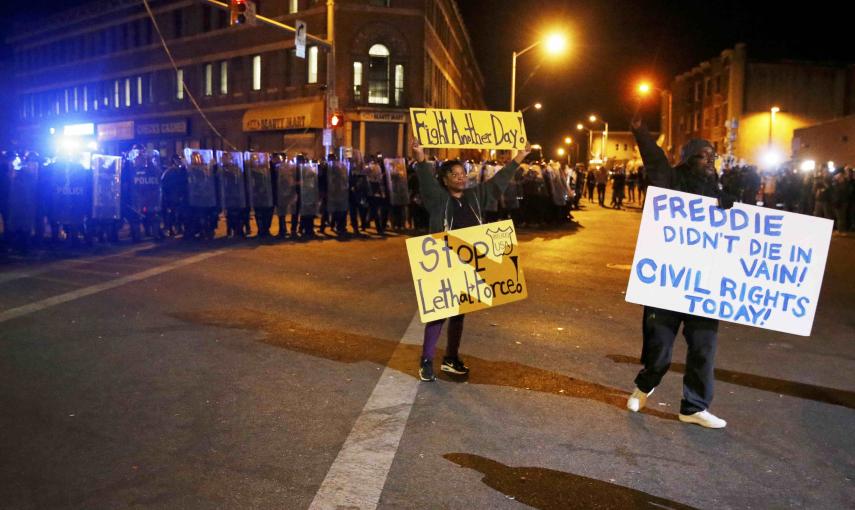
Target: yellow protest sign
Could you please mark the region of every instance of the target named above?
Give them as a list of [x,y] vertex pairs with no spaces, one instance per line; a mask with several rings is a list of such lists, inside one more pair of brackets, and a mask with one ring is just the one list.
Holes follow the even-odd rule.
[[527,140],[522,114],[518,112],[503,112],[468,110],[457,110],[422,108],[410,108],[411,123],[414,135],[424,148],[463,148],[509,150],[520,150],[525,148]]
[[512,220],[498,222],[408,239],[406,243],[421,319],[423,323],[521,300],[527,298],[527,289],[519,258],[519,248]]

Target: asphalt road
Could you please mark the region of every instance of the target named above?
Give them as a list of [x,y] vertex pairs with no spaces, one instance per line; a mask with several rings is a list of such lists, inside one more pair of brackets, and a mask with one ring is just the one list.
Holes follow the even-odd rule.
[[0,270],[0,508],[202,508],[327,508],[335,495],[361,494],[338,508],[559,509],[588,508],[855,508],[855,280],[852,263],[855,238],[834,237],[812,337],[808,338],[722,323],[718,355],[716,397],[711,410],[730,422],[725,430],[707,430],[677,422],[685,345],[678,340],[672,371],[649,401],[647,413],[629,414],[623,406],[638,367],[641,309],[623,299],[640,215],[638,210],[614,211],[588,205],[573,228],[521,232],[523,265],[530,291],[527,301],[468,315],[461,354],[473,371],[466,380],[415,381],[420,333],[403,236],[303,243],[216,240],[206,244],[178,241],[109,250],[58,261],[15,261]]

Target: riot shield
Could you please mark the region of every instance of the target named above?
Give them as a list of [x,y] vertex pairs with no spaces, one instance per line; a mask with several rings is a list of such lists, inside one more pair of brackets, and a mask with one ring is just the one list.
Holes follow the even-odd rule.
[[[484,211],[494,212],[498,211],[498,206],[499,196],[498,191],[494,193],[487,193],[485,203],[483,206]],[[493,165],[485,163],[481,169],[480,181],[482,184],[486,183],[494,177],[498,169]],[[491,185],[491,189],[494,189]]]
[[388,188],[390,191],[390,204],[393,206],[404,206],[409,204],[409,193],[406,166],[406,162],[404,158],[384,158],[384,164],[386,171],[386,179]]
[[246,192],[244,176],[243,154],[239,152],[231,152],[217,151],[217,159],[220,181],[221,203],[224,209],[241,209],[247,207],[246,198]]
[[212,164],[213,164],[213,152],[210,150],[202,150],[186,148],[184,152],[185,159],[188,164],[187,170],[188,182],[188,203],[189,207],[210,208],[217,206],[217,201],[215,181]]
[[38,161],[30,161],[22,162],[17,158],[10,163],[10,175],[8,205],[8,218],[4,218],[4,228],[8,231],[22,231],[29,234],[33,229],[38,207],[38,191],[39,165]]
[[93,154],[92,159],[93,186],[92,205],[92,218],[96,220],[116,220],[121,219],[121,186],[122,158],[117,156],[110,156],[98,154]]
[[304,163],[299,165],[300,177],[300,216],[310,216],[318,214],[319,206],[318,171],[318,167],[317,163]]
[[466,173],[466,188],[472,188],[478,185],[480,181],[479,165],[477,165],[467,161],[464,165],[464,169]]
[[374,197],[385,197],[386,194],[385,187],[383,180],[383,171],[379,164],[374,161],[372,161],[365,166],[367,180],[369,188],[369,196]]
[[293,160],[284,160],[277,167],[276,177],[277,181],[277,214],[281,216],[296,213],[296,205],[298,196],[297,191],[298,180],[297,177],[298,168],[296,164]]
[[273,207],[273,196],[271,172],[269,158],[269,154],[265,153],[246,153],[244,159],[245,165],[245,169],[248,175],[250,194],[250,201],[253,208],[269,208]]
[[91,171],[79,163],[66,160],[58,160],[52,166],[52,183],[51,190],[52,212],[52,220],[63,225],[82,226],[85,218],[91,210]]
[[567,197],[567,191],[566,186],[562,179],[560,168],[560,165],[548,164],[544,171],[544,179],[550,191],[551,198],[553,205],[560,206],[566,205]]
[[327,172],[327,210],[331,213],[347,212],[349,208],[349,190],[350,168],[350,162],[346,161],[335,161],[329,168]]
[[125,184],[127,194],[125,198],[128,209],[138,216],[159,212],[161,208],[161,173],[160,159],[158,151],[149,151],[135,149],[128,152],[128,167],[125,171],[128,180]]

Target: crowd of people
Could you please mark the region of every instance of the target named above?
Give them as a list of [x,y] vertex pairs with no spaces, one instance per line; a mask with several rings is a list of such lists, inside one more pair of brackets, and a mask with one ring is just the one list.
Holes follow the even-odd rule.
[[[338,236],[376,234],[384,237],[388,232],[427,233],[428,221],[413,160],[378,156],[330,157],[324,161],[314,161],[301,154],[238,152],[189,149],[164,163],[157,152],[137,146],[123,156],[89,155],[63,155],[49,160],[34,152],[0,154],[0,209],[3,249],[25,252],[33,245],[72,246],[119,242],[120,233],[132,239],[177,237],[189,240],[213,238],[224,222],[226,236],[311,240],[331,232]],[[586,176],[584,169],[532,158],[518,168],[505,191],[488,196],[483,205],[484,221],[512,218],[517,225],[533,227],[562,225],[572,220],[571,209],[578,208]],[[498,160],[464,161],[467,187],[490,181],[508,156],[500,152]],[[431,164],[437,169],[443,162],[432,157]]]
[[832,168],[827,165],[804,171],[791,164],[784,164],[776,169],[760,172],[755,166],[735,166],[731,168],[725,167],[722,171],[720,180],[723,189],[733,196],[739,197],[742,202],[830,219],[835,222],[835,231],[846,232],[855,228],[855,170],[850,166]]

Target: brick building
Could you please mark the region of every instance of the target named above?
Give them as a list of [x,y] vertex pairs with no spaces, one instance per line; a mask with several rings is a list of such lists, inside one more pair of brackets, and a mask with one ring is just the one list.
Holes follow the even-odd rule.
[[[689,138],[703,138],[712,141],[720,155],[730,155],[736,160],[766,166],[771,162],[790,159],[794,130],[855,112],[855,67],[835,64],[782,61],[764,61],[752,58],[746,45],[738,44],[732,49],[725,50],[717,57],[700,64],[690,71],[676,77],[668,90],[662,92],[661,128],[665,136],[664,145],[674,156]],[[781,111],[771,112],[777,106]]]
[[[305,60],[296,56],[293,34],[266,25],[229,27],[228,12],[199,0],[149,0],[159,26],[178,68],[170,63],[151,20],[139,0],[101,0],[20,26],[8,40],[14,49],[18,145],[48,150],[61,133],[74,133],[88,143],[97,142],[101,151],[116,153],[140,142],[169,155],[186,147],[225,148],[228,141],[243,150],[304,152],[316,158],[323,155],[322,137],[326,119],[328,50],[309,42]],[[334,145],[350,146],[365,153],[406,154],[409,138],[408,106],[417,105],[450,108],[484,109],[483,80],[455,0],[336,0],[334,8],[335,61],[335,97],[346,122],[334,131]],[[257,13],[293,26],[297,19],[307,22],[310,35],[327,38],[327,0],[260,0]],[[198,114],[183,86],[195,97],[216,131]]]

